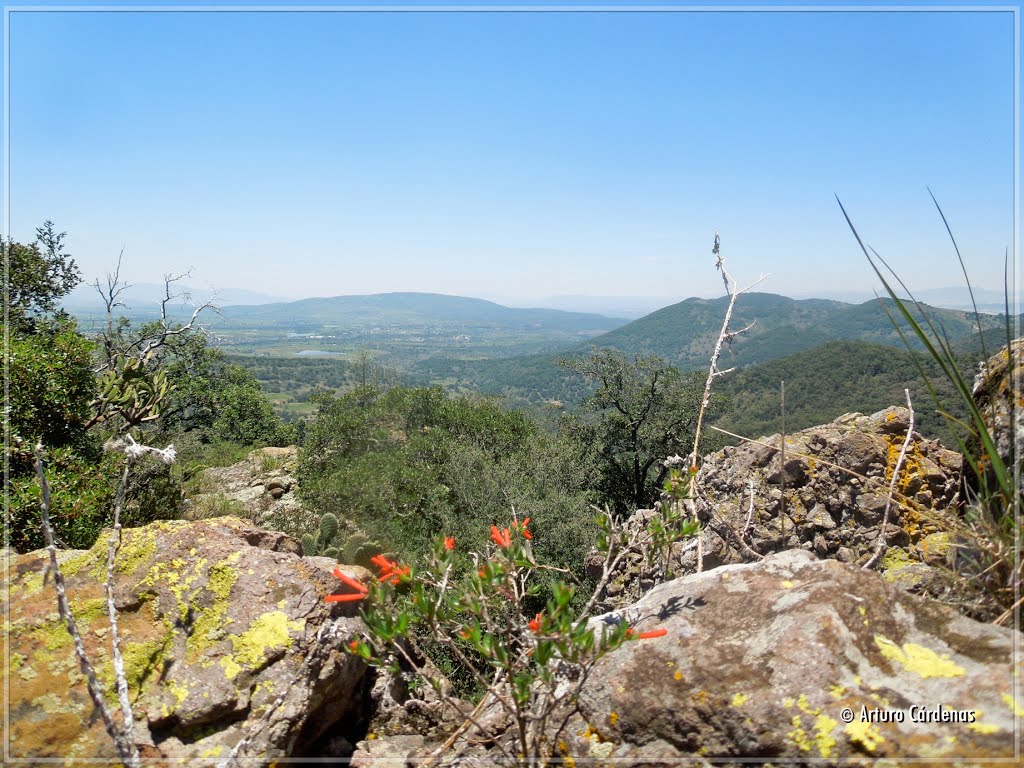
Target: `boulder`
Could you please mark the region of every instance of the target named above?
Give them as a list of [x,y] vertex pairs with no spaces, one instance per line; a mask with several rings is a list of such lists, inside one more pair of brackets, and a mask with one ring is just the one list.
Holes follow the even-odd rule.
[[[255,529],[244,520],[223,517],[201,521],[166,521],[124,531],[113,582],[120,634],[135,721],[135,738],[144,757],[191,761],[225,757],[244,739],[238,755],[268,763],[276,757],[323,755],[348,748],[365,735],[372,678],[363,662],[345,651],[362,626],[352,603],[325,604],[324,596],[344,589],[331,572],[334,562],[300,558],[297,542],[282,535]],[[13,557],[4,595],[9,597],[9,668],[10,754],[12,758],[114,758],[114,749],[89,698],[68,633],[58,614],[45,550]],[[85,646],[111,703],[115,702],[108,622],[103,591],[108,530],[89,551],[60,553],[70,602]],[[354,578],[369,576],[351,568]]]
[[565,746],[576,756],[614,759],[617,766],[647,765],[670,758],[762,758],[780,766],[813,759],[833,762],[859,758],[985,759],[1014,757],[1014,720],[1024,714],[1019,680],[1024,660],[1013,661],[1014,631],[973,621],[932,600],[909,595],[887,583],[878,574],[796,550],[772,555],[754,564],[729,565],[658,585],[632,607],[592,620],[596,624],[627,618],[641,631],[665,627],[665,636],[631,642],[597,662],[585,683],[579,700],[581,715]]
[[[1024,444],[1024,404],[1015,400],[1024,389],[1024,338],[1017,338],[1009,347],[1005,347],[982,364],[973,384],[973,395],[995,444],[997,451],[1010,472],[1014,471],[1014,462],[1021,460],[1014,447]],[[1013,355],[1013,365],[1011,370],[1009,349]],[[989,480],[995,488],[994,476]],[[1018,486],[1018,494],[1023,490]]]
[[203,470],[199,480],[199,492],[186,501],[187,516],[193,520],[225,514],[251,519],[257,526],[289,531],[302,531],[315,530],[319,519],[304,507],[297,495],[298,483],[294,476],[298,463],[298,450],[296,446],[280,448],[270,447],[253,450],[244,460],[226,467],[213,467]]
[[[910,561],[922,563],[932,571],[927,579],[899,579],[907,588],[938,596],[952,587],[935,565],[942,565],[935,546],[924,544],[930,537],[955,527],[962,456],[915,432],[897,480],[887,526],[882,530],[890,482],[909,426],[909,410],[894,406],[869,416],[849,413],[831,423],[786,435],[786,467],[780,467],[780,435],[762,438],[757,442],[728,447],[705,458],[695,481],[699,490],[696,509],[705,527],[701,535],[705,570],[724,564],[747,562],[774,552],[801,547],[821,557],[863,564],[873,555],[881,534],[889,546],[904,548]],[[662,577],[637,558],[615,576],[603,608],[627,605]],[[676,545],[671,571],[677,575],[698,571],[696,542]],[[628,524],[641,526],[654,512],[641,509]]]

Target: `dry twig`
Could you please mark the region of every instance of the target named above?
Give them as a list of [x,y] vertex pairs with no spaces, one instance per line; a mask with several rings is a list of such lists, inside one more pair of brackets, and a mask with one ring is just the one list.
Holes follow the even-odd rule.
[[[73,641],[74,649],[91,698],[102,719],[122,763],[130,768],[140,768],[140,757],[132,736],[132,721],[123,666],[117,641],[116,618],[111,619],[112,639],[119,696],[123,708],[128,707],[124,725],[117,725],[104,698],[104,694],[85,649],[84,643],[69,605],[64,578],[57,561],[56,548],[49,516],[50,504],[50,489],[46,480],[42,456],[43,446],[39,443],[35,449],[36,458],[35,467],[41,488],[42,502],[40,506],[42,531],[46,541],[50,561],[49,568],[54,577],[59,612]],[[108,551],[107,585],[108,616],[113,614],[112,563],[113,533]],[[124,489],[124,478],[119,493],[119,503],[115,510],[117,514]]]
[[891,507],[900,471],[905,460],[906,455],[911,442],[914,429],[915,415],[912,404],[909,389],[905,389],[905,394],[910,415],[906,437],[903,444],[892,475],[881,525],[879,530],[875,552],[869,560],[862,566],[865,570],[873,567],[883,555],[886,547],[886,541],[885,532],[888,525]]

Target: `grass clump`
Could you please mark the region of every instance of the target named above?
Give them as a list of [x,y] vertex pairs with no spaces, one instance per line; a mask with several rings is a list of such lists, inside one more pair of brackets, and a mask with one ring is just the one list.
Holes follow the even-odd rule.
[[[901,278],[878,253],[864,243],[841,202],[840,207],[853,234],[892,302],[881,302],[914,361],[937,410],[954,427],[957,444],[964,458],[962,516],[955,530],[957,553],[954,568],[966,580],[968,588],[953,598],[966,613],[980,619],[1019,628],[1020,593],[1024,571],[1021,561],[1022,536],[1019,521],[1021,490],[1014,476],[1021,471],[1019,449],[1015,438],[1019,417],[1017,413],[1020,384],[1020,344],[1014,341],[1014,319],[1011,315],[1007,264],[1004,258],[1004,285],[1003,346],[994,361],[989,346],[993,337],[985,332],[961,253],[944,213],[935,198],[931,195],[952,243],[971,296],[975,325],[983,359],[981,375],[972,383],[963,372],[953,346],[941,321],[936,321],[916,299]],[[944,410],[934,366],[938,366],[942,379],[953,388],[967,416],[959,419]],[[976,393],[987,375],[1000,377],[991,403],[983,407]],[[905,334],[898,317],[911,329]],[[916,350],[919,344],[925,351],[924,357]]]

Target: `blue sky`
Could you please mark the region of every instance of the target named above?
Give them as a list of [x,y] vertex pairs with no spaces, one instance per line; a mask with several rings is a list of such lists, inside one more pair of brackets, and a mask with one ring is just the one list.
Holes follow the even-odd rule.
[[709,248],[718,229],[729,265],[740,280],[772,273],[761,289],[790,295],[872,290],[877,285],[834,201],[840,196],[865,238],[918,289],[960,284],[959,266],[925,186],[942,204],[978,285],[1000,288],[1004,250],[1013,247],[1013,16],[1009,12],[367,13],[85,13],[16,11],[10,14],[10,234],[24,241],[46,217],[58,223],[87,279],[110,271],[124,245],[125,273],[136,283],[194,267],[194,284],[244,288],[287,297],[417,290],[525,301],[558,294],[691,296],[721,293]]

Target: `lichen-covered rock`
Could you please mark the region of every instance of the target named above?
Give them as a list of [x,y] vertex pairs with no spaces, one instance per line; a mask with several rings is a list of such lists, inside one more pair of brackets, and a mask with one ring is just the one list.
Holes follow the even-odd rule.
[[[141,528],[124,530],[114,586],[122,648],[136,721],[135,738],[144,757],[197,759],[225,757],[244,736],[248,740],[240,756],[264,758],[323,753],[317,743],[324,738],[357,740],[365,728],[368,681],[365,664],[344,650],[362,626],[351,604],[325,604],[324,597],[342,586],[322,564],[299,557],[295,540],[254,529],[243,520],[226,517],[194,522],[157,522]],[[88,696],[67,631],[58,616],[54,588],[43,575],[49,560],[44,550],[14,557],[4,595],[9,595],[10,637],[10,755],[19,758],[111,758],[116,755]],[[89,551],[61,554],[71,608],[110,703],[115,700],[103,584],[109,531]]]
[[[847,414],[829,424],[817,426],[786,436],[786,462],[782,468],[779,435],[724,449],[705,458],[697,479],[697,509],[702,521],[703,569],[751,560],[775,552],[801,547],[821,557],[862,564],[874,554],[883,523],[890,482],[909,426],[909,410],[895,406],[872,415]],[[939,564],[938,548],[920,544],[953,526],[960,480],[962,456],[915,432],[898,477],[884,537],[888,546],[903,548],[908,562],[926,563],[925,568]],[[614,577],[605,608],[625,605],[641,596],[658,578],[638,557]],[[672,572],[678,575],[697,571],[697,549],[694,541],[676,546]],[[902,580],[898,583],[914,591],[926,591],[936,596],[951,587],[940,570],[933,570],[928,579]],[[640,510],[631,523],[640,526],[654,512]],[[883,571],[889,564],[880,562],[876,567]]]
[[[973,394],[1000,456],[1012,475],[1014,470],[1013,463],[1021,460],[1014,447],[1024,445],[1024,400],[1018,400],[1024,390],[1024,338],[1018,338],[983,363],[973,385]],[[1013,369],[1010,368],[1010,349],[1013,356]],[[1018,487],[1016,492],[1020,493],[1022,489]],[[989,478],[995,487],[994,479]]]
[[[1024,661],[1013,662],[1013,631],[973,621],[932,600],[909,595],[889,585],[878,574],[834,561],[816,561],[810,553],[799,550],[775,554],[756,564],[730,565],[662,584],[622,612],[641,631],[665,627],[666,636],[631,642],[598,662],[585,683],[579,700],[583,719],[569,735],[568,751],[578,756],[620,758],[616,765],[641,765],[671,757],[767,758],[776,766],[810,758],[834,761],[859,758],[1013,758],[1015,719],[1024,714],[1024,693],[1015,681],[1024,671]],[[606,615],[594,623],[616,619]]]

